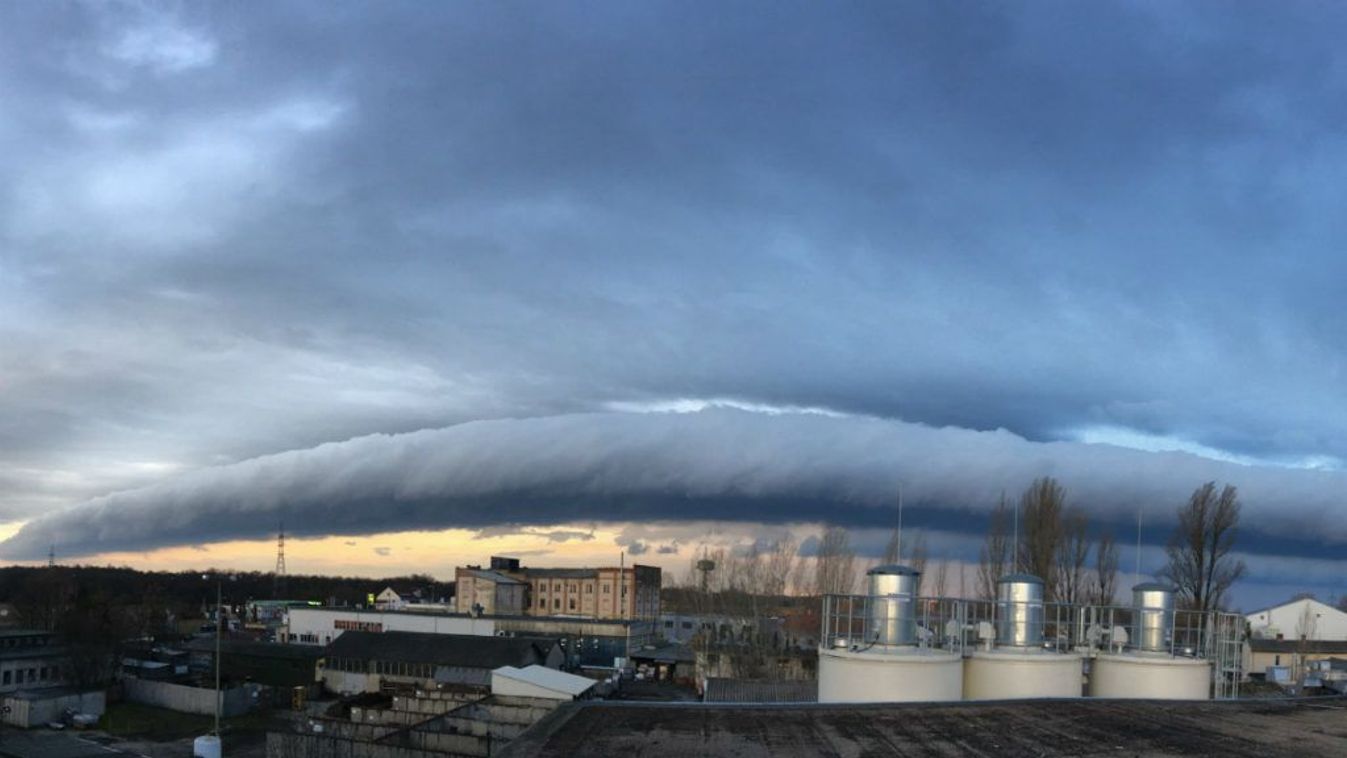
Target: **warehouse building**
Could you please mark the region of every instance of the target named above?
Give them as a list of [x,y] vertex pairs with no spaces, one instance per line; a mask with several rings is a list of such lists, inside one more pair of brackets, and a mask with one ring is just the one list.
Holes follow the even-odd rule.
[[501,637],[403,632],[375,632],[353,631],[343,634],[328,647],[323,677],[326,688],[334,693],[349,694],[404,688],[431,690],[444,686],[469,686],[490,687],[493,670],[507,666],[522,668],[535,665],[556,669],[563,665],[564,657],[557,639],[537,637]]

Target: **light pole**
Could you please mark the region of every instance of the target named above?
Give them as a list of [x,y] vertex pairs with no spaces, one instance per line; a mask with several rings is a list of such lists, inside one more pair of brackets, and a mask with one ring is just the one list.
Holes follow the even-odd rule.
[[[217,593],[215,660],[215,682],[214,735],[218,740],[220,736],[220,724],[222,704],[221,679],[221,645],[224,619],[223,612],[222,592],[223,576],[216,573]],[[201,579],[209,581],[210,575],[203,574]],[[231,574],[230,579],[235,579]]]

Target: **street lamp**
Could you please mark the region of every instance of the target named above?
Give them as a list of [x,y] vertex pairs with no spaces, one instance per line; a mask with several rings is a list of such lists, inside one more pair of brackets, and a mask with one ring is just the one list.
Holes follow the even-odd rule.
[[[215,660],[215,693],[214,726],[213,734],[218,740],[220,737],[220,724],[222,704],[221,677],[221,646],[223,623],[222,587],[224,576],[219,574],[214,574],[217,586],[216,633]],[[212,575],[202,574],[203,581],[209,581]],[[235,581],[235,576],[229,574],[230,581]]]

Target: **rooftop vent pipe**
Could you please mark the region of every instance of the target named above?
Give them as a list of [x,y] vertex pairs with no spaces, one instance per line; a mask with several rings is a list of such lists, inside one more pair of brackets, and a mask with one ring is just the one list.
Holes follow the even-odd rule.
[[873,645],[900,646],[916,644],[916,603],[920,573],[910,567],[899,565],[881,565],[867,571],[868,589],[868,608],[866,620],[866,642]]
[[1001,646],[1020,647],[1036,647],[1041,645],[1043,639],[1044,619],[1044,581],[1038,577],[1024,572],[1002,576],[997,582],[996,633],[997,644]]
[[1132,588],[1133,594],[1134,619],[1132,627],[1132,642],[1136,649],[1157,652],[1168,652],[1173,626],[1176,589],[1170,585],[1154,582],[1137,584]]

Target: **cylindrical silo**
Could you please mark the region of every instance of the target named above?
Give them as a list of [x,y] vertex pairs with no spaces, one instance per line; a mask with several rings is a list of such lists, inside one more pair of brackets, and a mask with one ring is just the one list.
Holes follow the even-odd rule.
[[1089,690],[1092,697],[1177,700],[1204,700],[1210,698],[1212,671],[1211,663],[1202,659],[1172,655],[1175,589],[1169,585],[1158,583],[1142,583],[1133,587],[1133,621],[1131,631],[1130,649],[1122,653],[1098,655],[1092,663]]
[[962,696],[962,657],[956,653],[918,646],[916,603],[920,573],[906,566],[884,565],[867,571],[868,589],[864,639],[848,644],[834,639],[832,647],[822,646],[819,651],[818,702],[860,703],[875,702],[927,702],[960,700]]
[[1044,582],[1038,577],[1028,574],[1011,574],[998,579],[995,609],[997,648],[974,651],[964,662],[964,698],[970,700],[982,700],[1080,697],[1083,691],[1082,659],[1079,655],[1044,649]]

